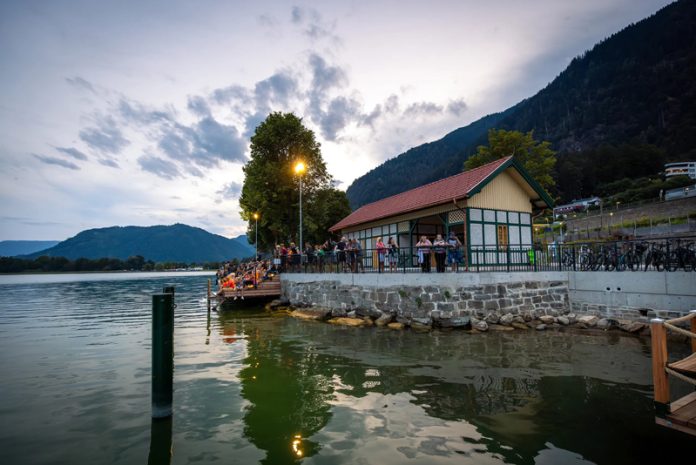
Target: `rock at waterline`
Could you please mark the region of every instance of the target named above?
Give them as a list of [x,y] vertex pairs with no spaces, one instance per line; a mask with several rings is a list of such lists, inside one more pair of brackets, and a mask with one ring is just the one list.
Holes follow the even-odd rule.
[[512,323],[514,319],[514,315],[510,314],[512,313],[507,313],[501,317],[499,322],[501,325],[510,326]]
[[387,328],[395,330],[403,330],[405,326],[404,324],[397,322],[392,322],[390,323],[386,324]]
[[380,317],[375,320],[375,324],[380,327],[385,326],[392,322],[394,316],[390,313],[383,313]]
[[523,330],[528,330],[529,328],[530,327],[526,324],[517,322],[510,323],[513,328]]
[[568,317],[564,316],[561,316],[557,317],[557,322],[561,324],[562,325],[566,326],[570,324],[570,321]]
[[594,327],[600,319],[596,316],[590,315],[585,315],[578,318],[578,323],[587,327]]
[[546,329],[546,325],[542,323],[542,324],[537,325],[535,329],[539,331],[542,331]]
[[487,321],[478,320],[474,323],[472,323],[472,328],[478,331],[479,331],[483,332],[488,331],[488,323],[485,322]]
[[324,309],[314,309],[310,310],[304,309],[306,310],[296,310],[288,314],[295,318],[306,320],[323,320],[327,318],[330,313],[330,310]]
[[357,327],[366,326],[367,324],[365,320],[359,318],[341,317],[336,318],[332,318],[328,320],[328,323],[338,325]]
[[445,318],[438,320],[438,325],[442,328],[463,328],[467,327],[471,325],[471,321],[470,317],[466,316],[461,317]]
[[539,319],[543,324],[548,325],[553,324],[555,321],[555,317],[554,317],[550,315],[543,315],[539,317]]
[[647,325],[643,323],[639,322],[629,322],[631,323],[622,324],[620,327],[622,330],[633,334],[638,333],[644,329]]
[[487,327],[491,331],[514,331],[514,328],[510,326],[505,326],[496,324],[492,324]]

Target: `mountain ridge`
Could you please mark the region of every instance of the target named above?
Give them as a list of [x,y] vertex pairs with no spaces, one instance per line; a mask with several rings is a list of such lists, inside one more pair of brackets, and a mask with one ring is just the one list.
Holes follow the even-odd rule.
[[246,258],[254,255],[254,248],[242,242],[247,237],[243,235],[232,240],[209,232],[200,228],[178,223],[172,225],[136,226],[115,226],[85,230],[47,249],[25,255],[25,258],[37,258],[41,256],[64,257],[72,260],[80,258],[96,259],[101,258],[116,258],[124,260],[132,256],[139,255],[156,262],[172,262],[197,263]]
[[[583,153],[606,146],[637,145],[653,147],[664,154],[664,161],[696,158],[696,87],[693,83],[696,72],[696,2],[682,0],[668,5],[652,15],[613,34],[574,58],[569,65],[541,90],[504,111],[487,116],[447,134],[441,139],[409,149],[353,181],[346,191],[352,208],[461,172],[465,160],[476,151],[477,146],[486,142],[486,132],[491,128],[534,132],[536,138],[550,141],[553,149],[558,151],[557,178],[573,178],[575,167],[568,164],[583,164]],[[557,193],[562,199],[590,195],[595,187],[588,179],[586,185],[575,183],[572,187],[560,186]],[[413,153],[434,154],[429,167],[427,163],[409,171]],[[451,136],[465,132],[469,137],[454,141]],[[621,172],[625,176],[638,176],[630,172]]]

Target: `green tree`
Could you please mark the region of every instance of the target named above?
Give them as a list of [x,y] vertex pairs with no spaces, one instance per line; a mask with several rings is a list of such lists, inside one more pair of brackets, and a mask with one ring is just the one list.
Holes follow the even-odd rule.
[[312,243],[323,243],[329,235],[329,228],[351,213],[350,205],[346,193],[335,188],[329,187],[329,188],[318,190],[307,204],[308,220],[304,222],[305,232],[305,241],[309,241]]
[[329,188],[331,179],[320,151],[320,144],[316,141],[314,133],[303,125],[300,118],[291,113],[276,112],[271,114],[256,129],[251,139],[251,158],[243,169],[245,176],[240,201],[242,219],[248,221],[247,235],[252,243],[255,239],[255,222],[253,214],[258,212],[258,238],[260,250],[271,248],[274,244],[285,241],[297,241],[299,233],[299,177],[294,171],[295,164],[301,160],[307,169],[302,176],[303,198],[303,223],[306,232],[308,224],[318,224],[307,207],[313,203],[316,193]]
[[515,131],[509,131],[502,129],[489,129],[488,134],[488,146],[478,146],[477,153],[471,156],[464,164],[464,169],[469,170],[507,156],[511,155],[520,162],[529,173],[542,187],[548,191],[556,185],[552,175],[556,161],[555,152],[551,149],[549,141],[537,142],[533,136],[533,130],[526,133]]

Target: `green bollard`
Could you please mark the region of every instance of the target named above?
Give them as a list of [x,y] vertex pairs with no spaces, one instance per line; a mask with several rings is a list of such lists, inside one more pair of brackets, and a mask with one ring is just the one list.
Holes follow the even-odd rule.
[[174,322],[174,293],[153,294],[152,307],[152,400],[152,418],[165,418],[172,416],[173,382],[173,344]]

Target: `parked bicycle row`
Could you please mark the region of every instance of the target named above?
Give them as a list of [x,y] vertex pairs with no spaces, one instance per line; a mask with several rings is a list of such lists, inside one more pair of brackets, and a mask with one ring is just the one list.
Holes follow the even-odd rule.
[[642,270],[671,271],[681,270],[688,271],[696,271],[696,241],[692,238],[675,238],[670,239],[647,241],[620,241],[590,244],[576,244],[560,246],[560,262],[563,267],[586,271],[590,270],[621,271],[629,270],[634,271]]

